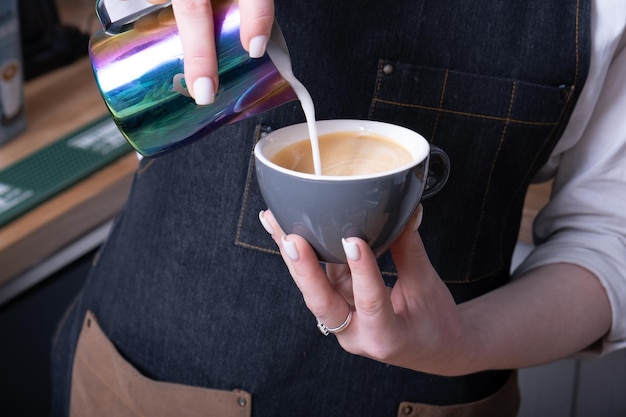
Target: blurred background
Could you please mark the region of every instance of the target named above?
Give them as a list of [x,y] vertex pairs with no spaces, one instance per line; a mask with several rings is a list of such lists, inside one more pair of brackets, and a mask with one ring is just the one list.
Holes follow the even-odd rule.
[[[93,256],[106,237],[115,215],[124,203],[137,162],[134,152],[128,148],[96,168],[85,170],[84,175],[10,221],[0,225],[0,417],[43,417],[49,415],[50,402],[49,361],[51,342],[57,324],[83,284]],[[48,148],[70,139],[109,140],[113,133],[108,124],[105,129],[93,124],[106,119],[107,112],[93,79],[87,53],[89,35],[100,28],[95,13],[95,0],[2,0],[2,4],[15,1],[19,11],[26,124],[24,130],[0,146],[0,221],[3,207],[10,202],[10,194],[18,191],[3,183],[2,176],[12,167],[41,154]],[[626,350],[595,361],[563,360],[549,365],[521,370],[522,408],[519,417],[626,417]],[[532,187],[527,197],[515,264],[532,248],[530,226],[549,195],[549,183]],[[26,174],[35,174],[39,169],[37,164],[26,166]],[[63,156],[56,153],[51,165],[58,167]]]

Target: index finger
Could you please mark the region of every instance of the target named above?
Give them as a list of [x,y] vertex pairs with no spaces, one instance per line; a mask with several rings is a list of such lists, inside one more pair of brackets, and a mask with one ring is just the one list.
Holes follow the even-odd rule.
[[350,237],[342,241],[352,276],[352,282],[354,303],[358,313],[365,320],[371,320],[371,323],[376,323],[379,318],[393,314],[393,309],[389,295],[389,289],[385,284],[374,255],[366,242],[358,238]]

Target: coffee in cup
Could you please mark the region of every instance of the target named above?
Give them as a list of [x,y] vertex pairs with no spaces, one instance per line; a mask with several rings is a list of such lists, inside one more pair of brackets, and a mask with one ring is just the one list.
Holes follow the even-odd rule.
[[[346,176],[372,174],[391,170],[409,163],[413,160],[410,152],[385,136],[373,132],[357,131],[345,131],[329,133],[318,137],[322,171],[323,176]],[[286,147],[274,155],[271,159],[273,163],[291,170],[311,174],[315,173],[311,140],[305,139]]]

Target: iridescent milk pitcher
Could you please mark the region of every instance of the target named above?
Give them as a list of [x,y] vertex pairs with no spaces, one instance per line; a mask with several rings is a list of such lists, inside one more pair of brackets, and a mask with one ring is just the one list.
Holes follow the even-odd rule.
[[212,0],[219,73],[219,87],[213,104],[198,106],[188,93],[183,74],[183,52],[171,5],[151,5],[141,0],[124,1],[118,0],[97,0],[97,14],[103,29],[91,37],[89,53],[97,85],[116,124],[131,145],[143,156],[157,156],[204,137],[219,127],[257,114],[296,99],[296,95],[288,82],[282,77],[271,59],[271,54],[281,54],[283,59],[289,55],[279,27],[275,23],[269,40],[271,52],[260,58],[251,59],[241,45],[239,34],[240,18],[237,0]]

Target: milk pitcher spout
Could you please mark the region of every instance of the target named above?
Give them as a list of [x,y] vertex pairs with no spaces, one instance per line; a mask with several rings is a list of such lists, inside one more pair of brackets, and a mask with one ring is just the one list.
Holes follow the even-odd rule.
[[[129,143],[143,156],[154,157],[205,137],[220,127],[258,114],[296,99],[295,91],[281,75],[267,54],[260,58],[251,58],[241,45],[239,36],[240,20],[238,0],[216,0],[212,1],[218,62],[219,86],[212,105],[198,106],[188,92],[184,77],[184,62],[182,48],[171,4],[153,5],[142,0],[123,2],[116,0],[97,0],[97,14],[103,28],[90,38],[89,53],[97,85],[116,124]],[[288,53],[282,33],[275,21],[270,41],[281,46],[282,50],[272,53]],[[124,4],[125,10],[117,10],[112,6]]]

